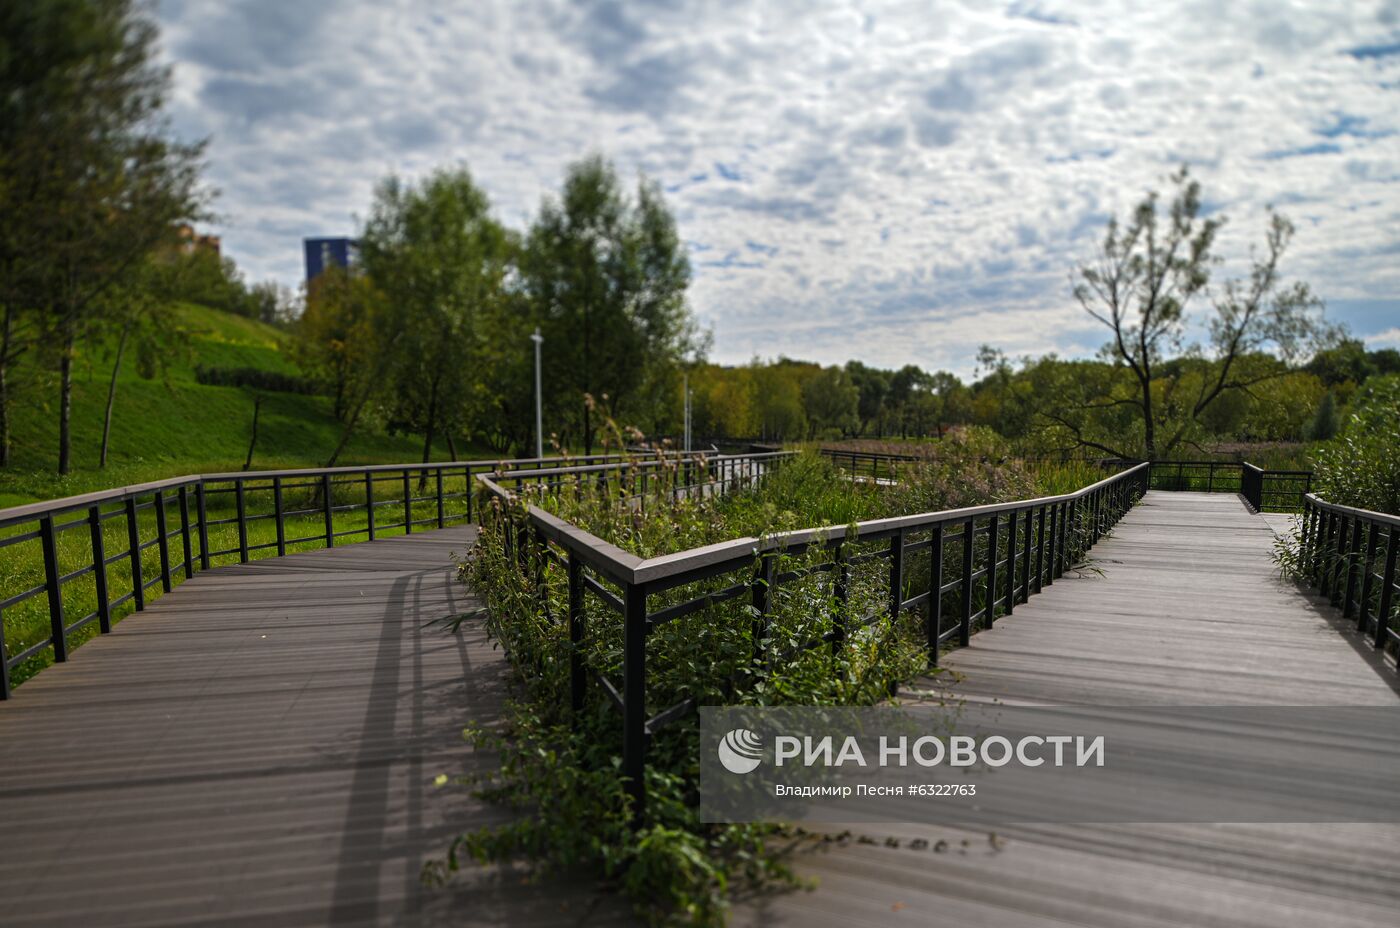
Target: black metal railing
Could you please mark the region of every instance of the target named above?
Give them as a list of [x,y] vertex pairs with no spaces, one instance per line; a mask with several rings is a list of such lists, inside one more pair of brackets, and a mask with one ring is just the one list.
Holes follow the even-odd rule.
[[1308,492],[1300,519],[1300,561],[1297,572],[1304,581],[1341,609],[1344,617],[1355,618],[1357,631],[1368,637],[1373,647],[1383,650],[1394,646],[1397,650],[1396,672],[1400,672],[1400,633],[1396,627],[1397,554],[1400,550],[1400,517],[1329,503]]
[[[482,506],[484,538],[496,532],[506,560],[547,620],[567,625],[571,711],[578,716],[594,684],[622,716],[622,771],[638,823],[645,810],[645,768],[648,743],[665,728],[696,710],[697,697],[650,690],[647,669],[649,637],[664,625],[689,617],[749,623],[754,666],[768,673],[776,662],[797,660],[815,652],[838,658],[850,637],[880,624],[918,615],[929,667],[937,665],[941,648],[966,644],[975,630],[984,629],[1076,566],[1089,548],[1146,492],[1149,469],[1144,463],[1065,495],[742,538],[658,557],[640,558],[517,496],[525,486],[547,494],[583,486],[600,471],[625,484],[623,494],[642,493],[634,471],[612,465],[575,476],[567,470],[477,476],[495,504]],[[698,459],[683,485],[692,488],[730,476],[730,486],[748,484],[788,455],[774,454]],[[800,607],[811,636],[777,651],[769,636],[774,609],[786,586],[821,584],[821,595],[805,596]],[[853,592],[857,571],[866,590],[872,578],[880,590],[861,612]],[[610,645],[590,651],[591,642],[604,634]],[[551,592],[567,609],[551,611]],[[602,654],[603,666],[589,661],[589,653]]]
[[[1311,489],[1311,472],[1299,470],[1266,470],[1248,462],[1216,461],[1159,460],[1151,462],[1150,488],[1154,490],[1238,493],[1258,512],[1296,512],[1302,509],[1304,495]],[[1109,458],[1101,463],[1124,466],[1137,462]]]
[[0,546],[6,570],[0,576],[0,700],[10,697],[13,675],[27,678],[51,660],[65,662],[73,648],[92,634],[108,633],[115,621],[200,571],[226,564],[461,523],[474,519],[473,476],[505,467],[544,469],[553,464],[616,461],[617,455],[388,465],[192,475],[0,510]]
[[894,481],[898,479],[900,469],[907,464],[921,460],[918,456],[898,453],[863,451],[824,447],[818,449],[819,454],[853,476],[878,481]]

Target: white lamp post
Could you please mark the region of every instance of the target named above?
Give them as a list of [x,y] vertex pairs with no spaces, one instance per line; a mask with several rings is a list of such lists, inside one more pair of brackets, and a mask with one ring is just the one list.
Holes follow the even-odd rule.
[[538,326],[530,337],[534,343],[535,353],[535,369],[536,429],[536,458],[543,458],[542,411],[541,364],[541,347],[543,339]]

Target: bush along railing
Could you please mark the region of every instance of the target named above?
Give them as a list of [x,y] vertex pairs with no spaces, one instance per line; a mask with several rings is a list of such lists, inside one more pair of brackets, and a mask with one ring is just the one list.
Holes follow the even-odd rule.
[[1397,589],[1397,554],[1400,550],[1400,517],[1328,503],[1310,493],[1305,496],[1301,521],[1301,543],[1295,573],[1340,609],[1344,617],[1355,619],[1357,631],[1367,637],[1376,649],[1396,648],[1397,668],[1400,673],[1400,632],[1396,629]]
[[[5,567],[0,580],[0,697],[7,700],[13,686],[51,662],[65,662],[74,647],[94,634],[110,632],[114,622],[199,572],[220,565],[468,522],[475,519],[472,478],[479,473],[501,469],[503,461],[481,461],[228,473],[188,476],[0,510],[0,549]],[[562,463],[616,461],[616,455],[574,459],[517,459],[506,464],[543,470]]]
[[[875,663],[902,659],[911,676],[938,664],[941,649],[968,644],[969,638],[1081,563],[1086,552],[1146,492],[1149,469],[1144,463],[1065,495],[749,537],[643,559],[549,512],[549,495],[586,488],[603,473],[620,497],[643,499],[642,468],[615,466],[477,476],[486,494],[476,561],[508,574],[488,622],[523,673],[547,694],[569,702],[569,715],[576,720],[609,705],[621,715],[620,772],[630,798],[634,827],[646,821],[647,756],[670,725],[692,718],[699,705],[782,702],[783,679],[827,680],[830,687],[856,686]],[[717,485],[728,475],[730,490],[754,484],[786,455],[695,458],[679,487]]]

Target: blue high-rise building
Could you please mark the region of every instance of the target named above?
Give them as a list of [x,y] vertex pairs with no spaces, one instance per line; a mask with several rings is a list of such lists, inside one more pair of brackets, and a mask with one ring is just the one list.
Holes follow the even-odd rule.
[[358,255],[358,242],[354,239],[343,237],[336,238],[304,238],[306,280],[308,284],[328,267],[333,266],[344,268],[350,267],[357,263]]

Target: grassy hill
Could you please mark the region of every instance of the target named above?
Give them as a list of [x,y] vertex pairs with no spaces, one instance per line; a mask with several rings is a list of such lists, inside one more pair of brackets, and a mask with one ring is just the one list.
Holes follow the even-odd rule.
[[[151,379],[142,378],[129,347],[118,382],[108,468],[97,469],[105,398],[115,353],[115,342],[83,345],[76,363],[73,403],[74,472],[65,478],[56,477],[58,387],[52,375],[20,370],[29,382],[14,407],[13,464],[0,472],[0,507],[184,474],[242,469],[249,442],[255,390],[198,383],[196,369],[256,369],[291,376],[301,374],[290,355],[288,334],[263,323],[200,306],[184,304],[176,310],[181,343],[165,353],[164,367]],[[327,397],[259,390],[263,398],[253,468],[322,466],[338,441],[341,429]],[[391,463],[417,460],[421,455],[421,436],[388,434],[367,430],[352,441],[338,463]],[[446,458],[446,447],[435,448],[435,456]],[[477,448],[476,456],[492,456]]]

